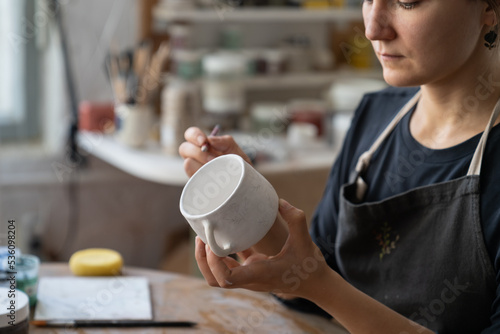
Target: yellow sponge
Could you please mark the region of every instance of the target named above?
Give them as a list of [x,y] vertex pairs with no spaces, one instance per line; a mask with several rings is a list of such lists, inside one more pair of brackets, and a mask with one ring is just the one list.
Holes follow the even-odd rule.
[[74,253],[69,260],[69,267],[74,274],[78,276],[110,276],[119,274],[123,264],[122,256],[118,252],[109,249],[95,248],[91,248],[89,249],[81,250]]

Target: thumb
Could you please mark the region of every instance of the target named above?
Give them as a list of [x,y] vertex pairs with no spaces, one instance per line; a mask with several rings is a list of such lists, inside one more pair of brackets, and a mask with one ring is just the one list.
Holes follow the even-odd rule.
[[283,219],[287,222],[290,234],[290,235],[308,233],[306,219],[305,215],[303,211],[296,208],[289,203],[283,199],[279,199],[279,211]]

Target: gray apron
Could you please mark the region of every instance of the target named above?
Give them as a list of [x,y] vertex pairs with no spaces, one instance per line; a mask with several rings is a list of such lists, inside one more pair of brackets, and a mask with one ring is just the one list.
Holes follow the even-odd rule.
[[335,255],[341,274],[354,286],[399,313],[439,333],[478,333],[489,325],[492,305],[496,290],[495,273],[484,242],[480,220],[480,172],[482,158],[488,135],[500,111],[500,100],[496,106],[476,150],[466,176],[453,180],[417,188],[377,202],[362,203],[367,186],[362,177],[368,168],[371,157],[401,119],[417,102],[422,93],[418,92],[400,111],[368,151],[361,155],[349,183],[342,187]]

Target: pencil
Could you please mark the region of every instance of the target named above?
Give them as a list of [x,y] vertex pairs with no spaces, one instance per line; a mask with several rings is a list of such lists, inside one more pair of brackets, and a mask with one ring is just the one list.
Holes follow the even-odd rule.
[[70,328],[91,327],[191,327],[196,326],[196,323],[187,321],[162,321],[140,320],[46,320],[36,320],[29,322],[33,325],[43,327],[59,327],[57,328],[66,327]]
[[[220,126],[218,123],[213,129],[209,136],[216,136],[220,130]],[[207,152],[209,147],[209,144],[206,140],[205,142],[201,147],[201,151],[203,152]]]

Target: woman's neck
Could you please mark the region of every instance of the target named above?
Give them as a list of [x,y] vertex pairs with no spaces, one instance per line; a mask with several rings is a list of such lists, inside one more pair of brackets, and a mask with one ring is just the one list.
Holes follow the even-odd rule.
[[[494,107],[500,97],[500,75],[499,70],[489,70],[483,67],[473,71],[460,73],[461,78],[456,78],[452,81],[435,83],[422,86],[422,96],[410,121],[410,131],[413,137],[424,146],[435,149],[441,149],[454,146],[482,132],[487,125]],[[495,124],[500,122],[499,117]],[[491,67],[498,69],[499,67]]]

